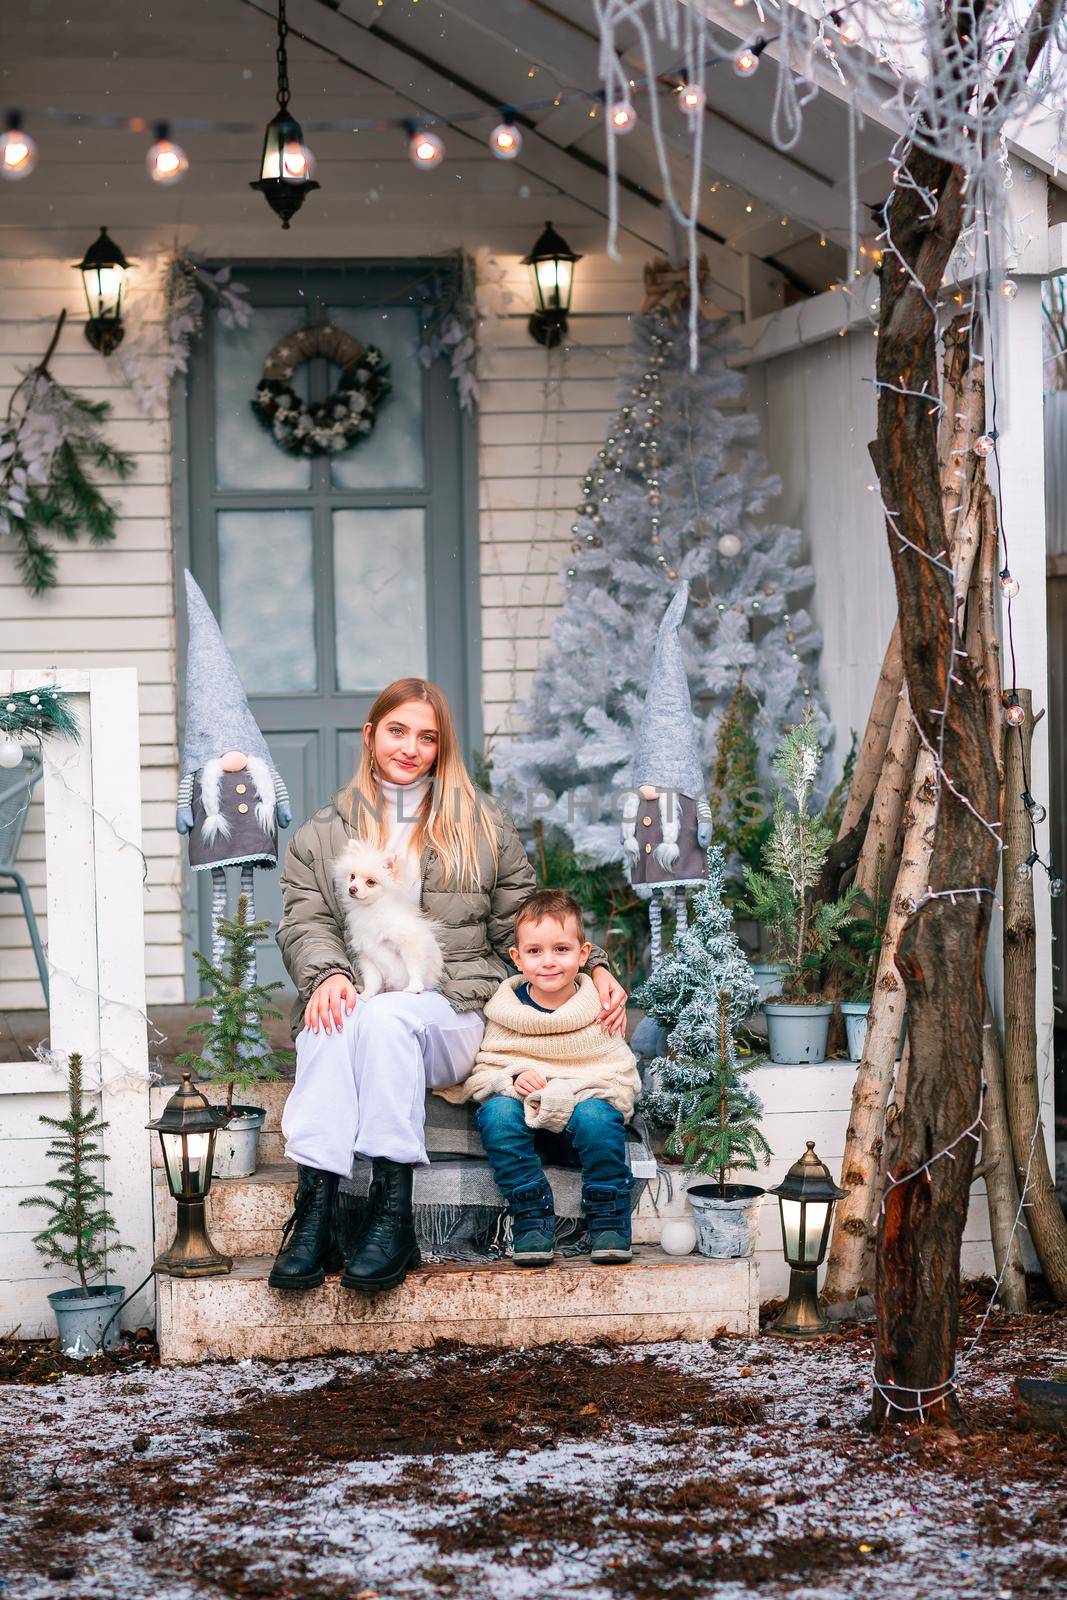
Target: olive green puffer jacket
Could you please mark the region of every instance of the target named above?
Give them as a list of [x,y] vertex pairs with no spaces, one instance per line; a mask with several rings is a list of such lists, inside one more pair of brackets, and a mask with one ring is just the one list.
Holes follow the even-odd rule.
[[[494,823],[497,843],[496,860],[483,835],[478,844],[479,885],[464,891],[449,886],[436,851],[428,846],[421,855],[422,908],[437,922],[445,969],[440,991],[458,1013],[483,1006],[502,980],[513,972],[506,953],[514,941],[514,918],[518,909],[537,888],[536,876],[511,819],[489,797],[481,797]],[[343,911],[334,890],[333,865],[353,833],[339,810],[344,790],[330,804],[317,812],[296,831],[287,848],[281,878],[283,913],[276,937],[287,970],[298,993],[290,1019],[294,1039],[303,1026],[304,1009],[312,992],[329,974],[342,973],[359,985],[359,975],[344,943]],[[610,964],[604,951],[594,946],[584,969]]]

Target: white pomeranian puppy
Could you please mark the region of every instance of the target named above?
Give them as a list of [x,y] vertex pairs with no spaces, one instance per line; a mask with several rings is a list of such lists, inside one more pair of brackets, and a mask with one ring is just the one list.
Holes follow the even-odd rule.
[[338,892],[343,904],[347,947],[363,977],[362,998],[369,999],[383,990],[419,993],[438,986],[445,968],[432,921],[413,903],[398,877],[396,857],[367,841],[353,838],[333,865]]

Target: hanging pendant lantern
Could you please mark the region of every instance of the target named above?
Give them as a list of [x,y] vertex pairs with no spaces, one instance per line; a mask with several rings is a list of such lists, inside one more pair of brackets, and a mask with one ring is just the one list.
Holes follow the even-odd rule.
[[278,0],[277,97],[279,110],[267,125],[264,138],[259,179],[249,185],[263,194],[272,209],[280,218],[284,229],[288,229],[292,218],[300,208],[306,195],[321,186],[312,178],[314,159],[305,143],[300,125],[289,112],[289,90],[286,40],[288,32],[285,0]]

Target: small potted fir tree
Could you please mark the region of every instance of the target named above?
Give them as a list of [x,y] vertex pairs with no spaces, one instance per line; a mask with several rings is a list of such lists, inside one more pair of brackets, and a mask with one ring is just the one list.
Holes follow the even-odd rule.
[[701,1254],[719,1257],[747,1256],[754,1251],[762,1187],[726,1182],[731,1170],[753,1168],[771,1152],[759,1129],[760,1099],[745,1085],[735,1034],[757,1002],[757,990],[724,901],[724,850],[714,843],[708,851],[708,881],[695,898],[693,922],[634,998],[668,1032],[666,1053],[654,1060],[648,1070],[649,1085],[640,1105],[651,1121],[667,1131],[667,1152],[681,1158],[684,1172],[716,1175],[717,1183],[689,1188]]
[[200,1037],[202,1051],[181,1053],[176,1064],[194,1072],[199,1079],[227,1086],[225,1108],[229,1121],[217,1136],[212,1173],[217,1178],[247,1177],[255,1173],[259,1138],[266,1114],[262,1107],[234,1103],[234,1089],[247,1092],[260,1082],[278,1081],[282,1077],[275,1064],[292,1060],[292,1051],[275,1051],[264,1036],[263,1022],[283,1016],[269,999],[282,983],[259,984],[255,978],[255,950],[267,938],[270,920],[248,921],[248,896],[240,895],[234,917],[221,919],[218,928],[223,947],[223,959],[217,964],[194,951],[199,975],[207,991],[195,1004],[211,1011],[211,1019],[191,1025],[188,1031]]
[[68,1115],[60,1119],[41,1114],[37,1120],[55,1131],[47,1156],[58,1163],[58,1175],[47,1182],[48,1194],[22,1198],[20,1206],[44,1208],[50,1219],[33,1241],[46,1265],[58,1263],[76,1272],[79,1286],[50,1293],[48,1299],[56,1318],[61,1348],[65,1354],[78,1358],[93,1356],[102,1346],[110,1348],[119,1340],[118,1322],[110,1320],[126,1294],[123,1286],[107,1282],[109,1256],[131,1248],[116,1239],[116,1222],[108,1208],[110,1195],[103,1181],[103,1163],[108,1159],[98,1142],[109,1126],[94,1108],[85,1107],[82,1083],[82,1057],[72,1052],[68,1064]]
[[858,892],[853,885],[838,900],[820,900],[815,892],[833,838],[829,826],[809,808],[822,756],[810,708],[802,721],[785,736],[773,763],[794,803],[788,807],[781,789],[775,796],[772,831],[763,852],[761,871],[745,868],[749,900],[745,910],[767,929],[778,961],[783,965],[782,994],[764,1000],[771,1059],[782,1065],[824,1061],[833,1002],[824,1000],[820,988],[824,960],[853,918],[853,908]]

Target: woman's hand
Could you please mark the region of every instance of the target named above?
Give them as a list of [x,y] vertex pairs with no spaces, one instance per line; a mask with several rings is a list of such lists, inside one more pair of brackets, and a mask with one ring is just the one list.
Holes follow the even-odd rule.
[[342,1006],[346,1015],[350,1015],[356,1004],[357,992],[351,980],[341,973],[334,973],[325,978],[314,990],[307,1004],[304,1015],[304,1025],[313,1032],[318,1033],[320,1024],[326,1033],[332,1033],[331,1020],[339,1033],[342,1028]]
[[590,975],[599,996],[602,1008],[598,1020],[608,1035],[625,1035],[627,991],[619,984],[605,965],[596,966]]
[[515,1089],[519,1096],[523,1098],[532,1093],[538,1092],[547,1085],[547,1080],[541,1072],[535,1069],[526,1069],[515,1077],[514,1082]]

